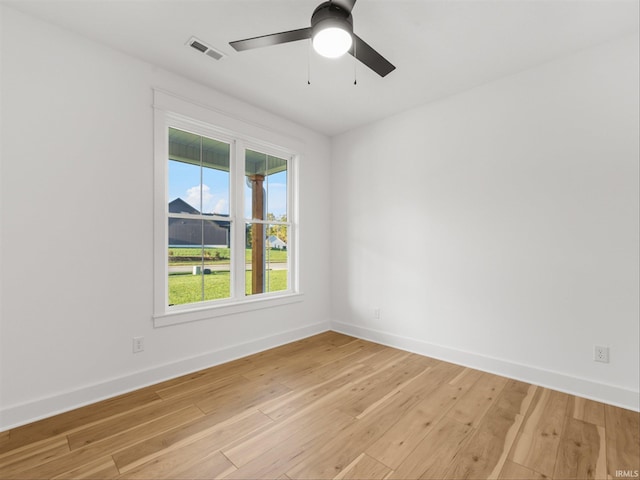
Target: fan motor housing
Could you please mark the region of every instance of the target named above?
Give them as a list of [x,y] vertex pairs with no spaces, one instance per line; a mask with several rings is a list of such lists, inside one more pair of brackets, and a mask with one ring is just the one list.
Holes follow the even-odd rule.
[[337,27],[347,31],[351,34],[353,34],[353,21],[351,13],[336,5],[331,2],[325,2],[318,6],[314,11],[311,18],[311,26],[314,34],[319,31],[331,27]]

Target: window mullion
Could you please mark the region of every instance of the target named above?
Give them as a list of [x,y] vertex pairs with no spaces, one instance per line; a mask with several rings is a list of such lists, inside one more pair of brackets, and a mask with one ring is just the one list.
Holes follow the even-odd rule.
[[289,288],[296,291],[299,289],[298,278],[295,274],[298,268],[295,263],[298,256],[297,248],[298,244],[298,232],[297,227],[298,223],[297,216],[298,213],[296,209],[297,203],[297,190],[293,190],[298,186],[297,177],[297,165],[293,157],[289,157],[289,166],[287,178],[287,204],[286,213],[287,217],[288,254],[287,258],[288,270],[287,280]]
[[[205,249],[204,245],[205,241],[205,236],[204,232],[205,228],[205,223],[204,219],[201,219],[201,288],[201,300],[204,301],[205,299],[205,277],[204,273],[205,269]],[[201,135],[200,140],[200,186],[199,190],[200,198],[200,211],[201,215],[205,213],[204,211],[203,198],[203,138]]]
[[291,222],[274,221],[268,220],[262,220],[252,219],[251,222],[253,223],[257,223],[271,225],[284,225],[286,226],[291,225]]
[[197,219],[213,221],[228,221],[232,218],[227,216],[213,215],[204,215],[189,213],[168,213],[167,218],[195,219]]
[[233,161],[232,163],[233,193],[233,211],[231,215],[234,219],[233,229],[231,269],[233,282],[233,291],[232,295],[236,299],[244,298],[245,294],[245,232],[244,209],[244,196],[245,148],[242,140],[235,140],[232,150]]

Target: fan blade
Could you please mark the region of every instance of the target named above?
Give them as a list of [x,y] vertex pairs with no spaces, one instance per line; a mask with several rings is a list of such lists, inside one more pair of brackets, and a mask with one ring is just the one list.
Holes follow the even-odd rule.
[[348,12],[351,12],[356,2],[356,0],[331,0],[333,4],[337,5]]
[[381,76],[384,77],[395,69],[396,67],[393,65],[380,54],[359,37],[353,33],[354,43],[349,52],[353,56]]
[[241,51],[280,44],[292,42],[311,38],[312,31],[310,27],[306,28],[266,35],[252,38],[230,42],[230,45],[237,51]]

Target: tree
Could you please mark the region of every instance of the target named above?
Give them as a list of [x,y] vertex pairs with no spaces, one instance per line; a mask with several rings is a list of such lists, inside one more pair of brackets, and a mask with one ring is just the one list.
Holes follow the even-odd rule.
[[[287,225],[270,224],[267,230],[267,237],[275,236],[281,240],[286,244],[287,242]],[[267,221],[287,222],[287,218],[286,214],[277,217],[272,213],[267,213]]]

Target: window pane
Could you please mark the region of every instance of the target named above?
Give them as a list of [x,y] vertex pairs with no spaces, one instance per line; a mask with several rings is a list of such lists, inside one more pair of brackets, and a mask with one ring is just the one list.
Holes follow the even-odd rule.
[[168,305],[177,305],[202,301],[203,295],[203,275],[202,220],[193,220],[168,218],[168,230],[169,234],[168,245]]
[[169,305],[175,305],[227,298],[231,296],[231,288],[230,259],[231,255],[230,230],[230,222],[224,222],[169,218],[168,226],[169,230],[168,260],[169,276],[168,280],[169,288]]
[[286,159],[273,156],[247,149],[245,159],[245,218],[250,219],[269,220],[280,220],[284,217],[286,221],[287,205],[287,174],[288,164]]
[[245,264],[246,282],[245,295],[288,290],[288,255],[286,239],[287,226],[279,225],[270,225],[258,223],[246,223],[246,239]]
[[288,268],[287,233],[287,226],[283,225],[268,225],[267,229],[266,250],[265,291],[270,292],[283,291],[288,289]]
[[204,287],[203,299],[204,301],[228,298],[231,296],[231,276],[230,269],[231,249],[230,234],[231,226],[229,222],[204,221],[204,237],[206,242],[203,251],[203,267],[202,271],[203,275]]
[[266,188],[267,194],[267,220],[287,221],[286,217],[287,213],[287,161],[281,158],[269,156],[267,160],[268,170],[269,173],[266,179],[267,184]]
[[169,213],[199,213],[201,209],[201,136],[175,129],[169,128],[169,180],[168,185]]
[[229,215],[230,144],[173,128],[169,128],[169,213],[197,213]]
[[203,137],[202,141],[203,147],[202,194],[202,212],[206,214],[212,214],[229,215],[229,183],[230,175],[229,171],[230,159],[230,145],[209,138]]
[[[180,247],[181,256],[197,256],[201,258],[203,241],[202,232],[202,220],[194,219],[168,218],[168,241],[169,249]],[[171,255],[169,260],[171,261]]]
[[267,155],[265,154],[250,150],[246,150],[245,157],[245,218],[250,219],[257,219],[261,220],[265,219],[266,205],[266,186],[265,181],[267,169]]
[[264,224],[258,223],[246,223],[246,239],[245,262],[246,279],[245,290],[246,295],[258,294],[265,292],[265,233],[266,229]]

